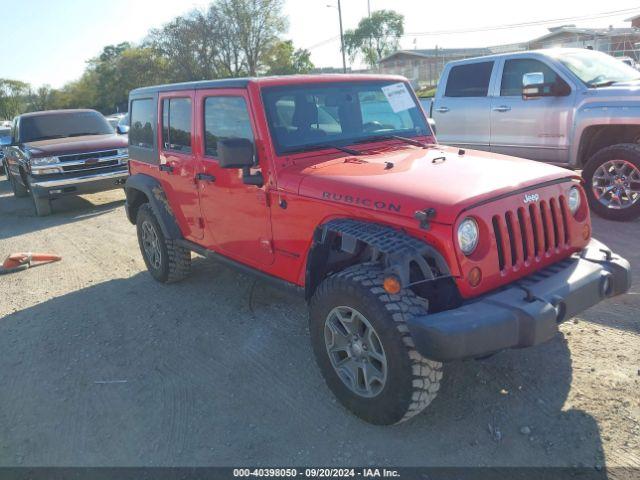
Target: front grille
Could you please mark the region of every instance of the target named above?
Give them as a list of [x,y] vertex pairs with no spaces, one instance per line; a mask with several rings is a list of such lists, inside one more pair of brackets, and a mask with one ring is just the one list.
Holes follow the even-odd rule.
[[94,152],[83,153],[77,154],[64,155],[58,156],[60,162],[78,161],[81,160],[100,158],[116,156],[119,154],[115,148],[114,150],[110,150]]
[[119,165],[119,160],[109,160],[107,161],[99,162],[97,163],[73,165],[62,166],[62,170],[65,172],[74,171],[90,170],[94,169],[103,168]]
[[540,261],[543,257],[556,253],[569,247],[568,209],[564,195],[547,199],[521,207],[516,210],[509,210],[500,215],[493,215],[492,221],[498,256],[499,271],[516,268],[522,264]]

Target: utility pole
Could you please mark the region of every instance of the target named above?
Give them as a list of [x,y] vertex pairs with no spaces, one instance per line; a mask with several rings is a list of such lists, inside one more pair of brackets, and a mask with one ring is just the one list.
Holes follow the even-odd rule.
[[371,9],[370,0],[367,0],[368,11],[368,15],[370,18],[371,14]]
[[342,19],[341,6],[341,1],[337,0],[338,6],[339,19],[340,31],[341,49],[342,53],[343,71],[345,74],[347,70],[346,67],[345,50],[344,46],[343,29]]

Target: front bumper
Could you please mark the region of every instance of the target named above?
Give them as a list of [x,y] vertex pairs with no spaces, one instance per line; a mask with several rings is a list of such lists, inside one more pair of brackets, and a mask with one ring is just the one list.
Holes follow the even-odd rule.
[[41,180],[34,177],[30,177],[30,188],[37,197],[46,198],[54,198],[66,195],[77,195],[93,193],[123,187],[128,175],[128,168],[125,166],[112,171],[100,173],[96,173],[74,177],[69,177]]
[[627,292],[631,284],[630,264],[627,260],[614,254],[604,245],[596,240],[591,240],[588,246],[581,252],[515,283],[495,293],[489,294],[455,309],[412,318],[408,325],[417,349],[425,357],[440,361],[447,361],[480,357],[509,348],[524,348],[542,343],[552,338],[558,330],[558,324],[574,316],[607,298]]

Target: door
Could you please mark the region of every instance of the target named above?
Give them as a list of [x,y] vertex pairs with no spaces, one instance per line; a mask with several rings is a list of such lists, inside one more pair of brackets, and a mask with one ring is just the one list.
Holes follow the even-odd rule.
[[[196,95],[197,104],[202,113],[198,115],[198,140],[201,144],[200,153],[200,177],[198,188],[201,214],[206,226],[208,247],[238,261],[256,266],[272,264],[274,257],[273,253],[269,206],[265,187],[244,184],[242,170],[221,168],[218,161],[218,141],[230,138],[246,138],[255,143],[255,126],[251,111],[249,98],[244,90],[233,89],[225,90],[199,90]],[[267,158],[256,158],[257,167],[251,171],[255,173],[260,170],[259,162],[265,165]]]
[[182,91],[166,94],[161,94],[158,102],[160,125],[159,145],[160,169],[159,177],[166,195],[185,237],[192,240],[203,239],[204,231],[200,214],[197,185],[195,181],[195,176],[198,172],[198,166],[193,147],[194,104],[194,91]]
[[[536,160],[558,163],[568,162],[569,154],[569,137],[570,127],[573,120],[574,90],[554,69],[542,61],[531,58],[514,58],[505,60],[501,68],[500,83],[496,88],[496,94],[493,98],[491,113],[491,151]],[[525,100],[522,97],[522,80],[525,73],[539,72],[543,74],[548,96]]]
[[465,146],[476,149],[489,150],[490,142],[490,123],[491,101],[489,91],[494,63],[493,61],[485,61],[452,66],[447,76],[444,92],[439,93],[434,100],[432,115],[435,121],[439,143],[447,145]]

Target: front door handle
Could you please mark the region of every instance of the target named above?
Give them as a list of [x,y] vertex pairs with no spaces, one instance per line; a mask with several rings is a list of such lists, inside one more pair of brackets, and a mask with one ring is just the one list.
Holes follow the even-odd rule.
[[159,168],[160,171],[166,172],[170,174],[173,173],[174,169],[174,167],[168,164],[160,164],[158,168]]
[[204,181],[211,182],[209,183],[215,182],[216,179],[215,176],[203,173],[198,173],[195,178],[196,178],[197,181]]
[[437,112],[441,113],[445,113],[449,112],[449,108],[444,106],[436,109]]
[[498,112],[507,112],[511,110],[511,107],[510,107],[506,105],[502,105],[502,106],[495,107],[494,106],[493,111]]

